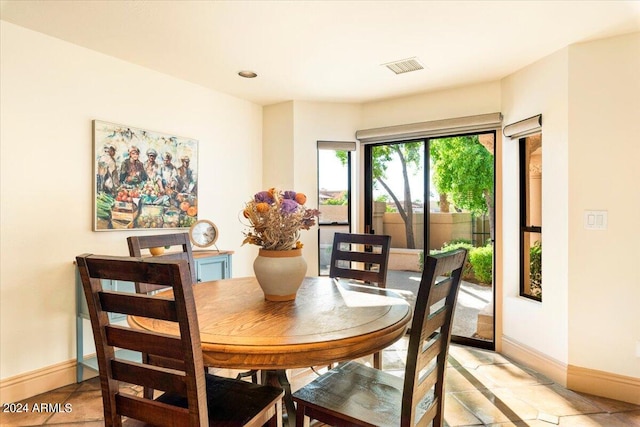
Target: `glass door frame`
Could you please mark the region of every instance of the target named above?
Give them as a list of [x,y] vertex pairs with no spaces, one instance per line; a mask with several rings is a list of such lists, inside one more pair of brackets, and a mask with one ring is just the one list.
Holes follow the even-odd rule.
[[[493,215],[493,223],[496,224],[497,198],[496,192],[497,172],[497,154],[499,138],[497,129],[473,132],[448,134],[435,137],[428,137],[363,144],[364,206],[364,224],[365,230],[371,230],[373,219],[373,176],[373,168],[372,155],[373,147],[378,146],[420,141],[424,142],[424,191],[423,198],[425,202],[424,217],[425,224],[423,237],[425,244],[424,250],[428,251],[430,232],[430,149],[431,140],[451,137],[488,134],[493,134],[494,149],[493,156],[493,168],[494,172],[493,187],[494,210]],[[493,266],[492,289],[493,337],[491,341],[456,335],[451,335],[451,342],[464,345],[490,350],[496,350],[496,301],[497,297],[496,286],[496,229],[491,240],[493,255],[492,260]]]

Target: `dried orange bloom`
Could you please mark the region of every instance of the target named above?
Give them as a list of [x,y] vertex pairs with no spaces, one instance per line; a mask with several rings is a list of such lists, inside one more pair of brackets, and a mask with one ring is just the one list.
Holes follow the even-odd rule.
[[295,197],[295,201],[300,204],[303,205],[306,203],[307,199],[306,195],[302,193],[297,193]]
[[269,204],[262,202],[264,203],[258,203],[256,204],[256,208],[257,212],[261,213],[265,213],[269,211],[270,207]]

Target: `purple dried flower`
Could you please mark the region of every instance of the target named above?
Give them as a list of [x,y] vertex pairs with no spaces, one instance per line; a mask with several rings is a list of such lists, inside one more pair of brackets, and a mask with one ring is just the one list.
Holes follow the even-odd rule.
[[290,214],[295,212],[298,208],[299,204],[294,200],[290,199],[284,199],[281,204],[281,211],[284,213]]
[[268,250],[286,250],[303,247],[299,239],[300,230],[308,230],[314,225],[320,212],[315,209],[305,209],[306,198],[304,193],[292,191],[281,191],[275,188],[271,188],[268,190],[255,193],[252,200],[247,202],[242,216],[247,219],[250,231],[244,232],[245,238],[243,243],[254,244]]
[[284,191],[283,196],[284,199],[290,199],[295,200],[297,192],[289,190],[288,191]]
[[259,203],[262,202],[270,204],[274,202],[274,201],[269,192],[267,191],[260,191],[254,195],[254,200]]

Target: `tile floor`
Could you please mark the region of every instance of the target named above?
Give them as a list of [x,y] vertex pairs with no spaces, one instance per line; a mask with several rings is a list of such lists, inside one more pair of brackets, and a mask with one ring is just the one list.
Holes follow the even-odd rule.
[[[524,368],[493,352],[452,345],[446,383],[445,420],[448,426],[539,427],[625,427],[640,426],[640,406],[603,398],[572,392],[556,384],[539,374]],[[75,427],[84,426],[103,426],[100,384],[96,377],[80,383],[67,386],[24,400],[32,409],[34,404],[44,404],[45,412],[13,413],[0,413],[0,426],[27,426],[50,425]],[[402,375],[407,340],[403,339],[384,351],[384,369]],[[293,389],[300,387],[317,375],[309,369],[291,371],[290,378]],[[133,393],[140,393],[137,389],[130,388]]]

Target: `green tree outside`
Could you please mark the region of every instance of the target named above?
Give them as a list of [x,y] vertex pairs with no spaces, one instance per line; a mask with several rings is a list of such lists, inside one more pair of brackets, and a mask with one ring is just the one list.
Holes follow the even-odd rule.
[[494,225],[493,221],[494,205],[493,189],[494,185],[494,165],[493,156],[479,141],[478,135],[444,138],[430,140],[430,155],[433,162],[433,176],[434,184],[438,192],[450,195],[453,203],[458,208],[467,210],[475,214],[488,214],[490,219],[490,232],[492,240],[494,236]]
[[[491,239],[494,235],[493,212],[494,212],[493,191],[494,181],[493,156],[479,141],[478,135],[433,139],[429,141],[430,154],[433,164],[434,185],[441,195],[451,195],[453,204],[460,209],[465,209],[476,214],[489,214]],[[410,183],[410,177],[423,172],[422,166],[424,145],[423,140],[396,144],[374,146],[372,150],[372,171],[374,188],[378,185],[384,189],[396,207],[404,222],[407,245],[409,249],[415,249],[415,237],[413,227],[413,208]],[[402,199],[392,191],[387,182],[387,166],[394,160],[399,160],[403,177],[403,192]],[[344,165],[347,160],[347,152],[336,151],[336,155]]]

